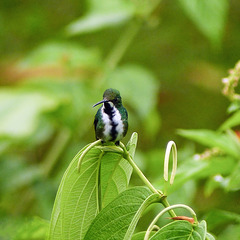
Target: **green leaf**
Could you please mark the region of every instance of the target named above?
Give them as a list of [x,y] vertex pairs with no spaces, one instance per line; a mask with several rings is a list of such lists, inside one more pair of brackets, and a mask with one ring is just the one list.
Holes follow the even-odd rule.
[[[132,240],[144,240],[144,239],[146,232],[147,231],[142,231],[144,232],[139,232],[134,234],[131,239]],[[155,233],[155,231],[153,231],[150,233],[150,237],[154,235]]]
[[236,112],[221,125],[220,130],[223,131],[231,128],[236,126],[240,124],[240,111],[238,111]]
[[[228,157],[211,157],[213,158],[205,159],[201,159],[197,160],[193,159],[192,158],[188,159],[181,164],[179,166],[175,177],[174,184],[168,188],[168,193],[171,193],[178,189],[189,180],[194,180],[198,179],[205,178],[219,174],[224,175],[228,175],[232,173],[232,171],[236,166],[236,161],[234,158]],[[163,189],[164,185],[163,181],[161,180],[155,185],[157,185],[159,189]]]
[[206,238],[204,239],[209,240],[215,240],[215,237],[209,233],[206,233]]
[[[75,239],[83,239],[84,236],[89,226],[99,211],[101,203],[104,207],[115,198],[123,191],[127,188],[130,178],[132,172],[132,168],[128,162],[123,158],[121,154],[114,152],[104,152],[97,146],[91,149],[86,155],[83,160],[80,173],[77,172],[77,165],[79,157],[82,152],[87,146],[86,145],[75,157],[70,164],[63,177],[59,187],[52,214],[49,235],[49,239],[62,239],[66,240]],[[134,154],[137,142],[137,134],[134,132],[128,144],[129,151],[133,156]],[[99,169],[101,161],[101,172]],[[101,192],[102,200],[100,197],[100,191]],[[101,185],[101,191],[99,188]],[[101,175],[99,176],[99,171]]]
[[236,144],[235,140],[231,134],[223,134],[219,132],[213,132],[215,131],[200,129],[202,130],[178,130],[178,134],[184,137],[197,141],[197,142],[209,147],[216,147],[220,149],[222,151],[234,157],[238,158],[240,154],[240,149],[238,145]]
[[233,170],[232,174],[230,176],[230,180],[228,184],[227,189],[232,191],[236,191],[240,189],[240,161],[235,168]]
[[[123,158],[122,155],[111,152],[109,152],[104,154],[101,161],[101,179],[102,207],[104,207],[116,197],[120,193],[127,189],[132,172],[132,168],[128,161]],[[137,141],[137,135],[138,134],[134,133],[131,138],[127,146],[130,153],[132,157],[134,157]]]
[[134,187],[123,192],[114,200],[103,209],[97,216],[94,220],[89,229],[84,239],[89,240],[95,239],[96,240],[103,240],[108,239],[123,240],[123,239],[127,240],[131,239],[133,233],[135,229],[137,223],[144,210],[151,204],[160,201],[160,196],[157,194],[153,194],[148,188],[142,187]]
[[134,5],[130,1],[118,0],[113,1],[109,0],[102,0],[100,5],[97,0],[88,0],[89,10],[87,14],[67,26],[66,31],[67,35],[73,35],[92,32],[103,29],[109,27],[118,25],[123,23],[129,20],[133,16],[134,10]]
[[209,211],[204,218],[207,221],[209,230],[212,231],[217,228],[219,228],[218,229],[231,223],[240,224],[240,215],[236,213],[222,210],[220,209],[215,209],[210,211]]
[[53,75],[55,70],[61,72],[64,70],[56,67],[67,67],[67,70],[69,70],[69,67],[92,67],[100,65],[100,58],[98,50],[94,49],[88,49],[78,44],[71,43],[71,44],[67,43],[55,42],[48,42],[41,45],[34,50],[29,54],[20,62],[18,66],[22,69],[34,68],[39,67],[52,67]]
[[186,240],[204,240],[206,235],[206,225],[205,221],[203,221],[197,226],[192,225],[192,224],[187,221],[181,221],[183,220],[179,221],[175,221],[163,227],[154,235],[149,239],[152,240],[160,240],[158,239],[165,240],[177,239]]
[[240,238],[240,224],[236,225],[230,225],[225,228],[224,228],[223,232],[219,235],[217,239],[220,240],[239,240]]
[[206,0],[179,0],[180,5],[185,12],[196,25],[199,29],[209,40],[214,46],[219,46],[222,38],[226,21],[226,18],[228,10],[228,0],[210,0],[212,1]]
[[46,112],[55,110],[59,105],[58,99],[53,96],[36,91],[24,89],[14,89],[2,88],[0,91],[0,136],[10,137],[15,138],[19,138],[26,137],[32,134],[36,130],[39,123],[39,119],[40,115]]
[[148,116],[156,106],[158,90],[159,90],[159,84],[155,76],[151,72],[144,68],[137,65],[125,65],[118,68],[108,77],[107,82],[108,86],[118,89],[122,93],[123,99],[128,99],[129,104],[131,104],[133,109],[137,112],[140,117],[144,119],[148,117]]
[[54,205],[50,224],[49,237],[48,239],[54,240],[83,239],[86,232],[93,219],[94,219],[98,212],[98,181],[99,159],[101,156],[101,151],[96,148],[91,149],[86,155],[83,160],[80,173],[77,170],[77,165],[79,157],[84,148],[73,159],[66,171],[61,182]]

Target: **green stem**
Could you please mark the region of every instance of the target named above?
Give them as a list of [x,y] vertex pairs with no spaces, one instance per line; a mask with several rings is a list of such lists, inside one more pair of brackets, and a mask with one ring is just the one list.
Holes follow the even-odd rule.
[[153,192],[161,195],[162,197],[163,195],[163,193],[162,192],[155,189],[154,187],[144,175],[142,172],[135,163],[129,153],[126,149],[124,144],[120,142],[120,145],[124,151],[125,157],[131,165],[141,179],[149,188]]
[[128,27],[119,39],[114,47],[106,59],[105,64],[105,70],[108,72],[114,70],[117,65],[127,49],[132,41],[136,35],[141,26],[139,23],[140,22],[132,21]]
[[59,158],[59,157],[70,139],[71,135],[70,131],[66,128],[63,128],[57,135],[54,142],[51,147],[43,161],[43,165],[42,165],[44,173],[47,177],[49,175],[56,164]]
[[[161,202],[165,208],[170,207],[170,205],[167,200],[166,198],[163,198]],[[173,210],[171,209],[168,211],[170,216],[172,217],[176,217],[177,216]]]
[[[162,198],[161,197],[161,202],[165,208],[170,206],[170,205],[167,200],[163,193],[163,192],[160,191],[155,189],[155,188],[145,176],[135,163],[132,158],[128,151],[126,149],[125,145],[121,142],[120,141],[120,145],[124,151],[125,157],[131,165],[141,179],[149,188],[152,192],[159,194]],[[171,217],[176,217],[176,215],[174,211],[173,210],[169,210],[169,213]]]
[[109,74],[110,73],[114,70],[124,55],[127,49],[137,34],[142,25],[151,15],[158,6],[160,4],[161,0],[156,0],[151,2],[151,6],[148,11],[146,11],[145,15],[141,16],[141,18],[131,20],[133,21],[128,24],[128,26],[125,31],[121,34],[119,39],[109,54],[106,58],[104,67],[104,71],[96,83],[99,87],[101,87]]

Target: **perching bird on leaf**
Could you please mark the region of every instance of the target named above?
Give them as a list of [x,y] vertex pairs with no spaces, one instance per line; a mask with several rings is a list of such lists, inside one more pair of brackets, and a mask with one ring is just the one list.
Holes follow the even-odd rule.
[[103,104],[98,110],[95,116],[94,122],[96,139],[100,139],[103,143],[106,142],[113,142],[117,145],[119,145],[119,141],[126,135],[128,128],[128,114],[126,110],[123,106],[120,94],[118,90],[110,88],[105,91],[103,95],[103,100],[92,106],[94,107],[103,103]]

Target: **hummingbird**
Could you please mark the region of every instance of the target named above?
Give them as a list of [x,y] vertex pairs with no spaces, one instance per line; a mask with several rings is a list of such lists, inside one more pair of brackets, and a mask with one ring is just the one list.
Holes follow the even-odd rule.
[[126,135],[128,128],[128,115],[127,110],[123,107],[122,102],[121,96],[119,91],[115,89],[110,88],[104,91],[103,100],[93,105],[93,107],[103,103],[103,104],[98,110],[95,116],[94,123],[96,140],[101,139],[102,143],[109,142],[113,142],[117,145],[119,145],[119,141]]

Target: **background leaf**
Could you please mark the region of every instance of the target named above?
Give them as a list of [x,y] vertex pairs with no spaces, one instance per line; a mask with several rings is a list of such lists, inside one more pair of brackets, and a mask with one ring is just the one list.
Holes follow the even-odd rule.
[[239,125],[240,123],[240,111],[236,111],[238,112],[233,113],[233,115],[228,118],[220,127],[220,130],[223,131]]
[[212,1],[204,0],[178,0],[181,6],[185,12],[191,19],[196,25],[199,29],[210,41],[214,46],[218,46],[222,38],[226,20],[226,16],[228,11],[228,0],[210,0]]
[[234,157],[238,158],[238,157],[240,153],[240,149],[238,145],[236,144],[235,139],[233,139],[231,135],[227,134],[223,134],[218,132],[216,132],[209,130],[205,130],[201,129],[203,130],[178,130],[178,134],[187,138],[197,141],[197,142],[209,147],[216,147],[220,149],[222,151]]
[[140,66],[132,64],[128,64],[120,67],[113,72],[107,79],[107,86],[111,86],[117,89],[122,93],[123,99],[127,98],[132,106],[140,117],[144,119],[147,118],[149,113],[155,108],[155,104],[157,96],[157,91],[160,90],[155,77],[152,73]]
[[80,34],[84,33],[88,33],[103,29],[109,27],[118,25],[125,22],[130,19],[133,15],[134,11],[134,6],[131,1],[119,0],[112,1],[110,0],[103,0],[100,5],[97,0],[88,0],[88,10],[87,14],[75,21],[68,25],[66,29],[67,34],[72,35]]
[[210,210],[204,217],[206,220],[208,224],[208,229],[211,231],[213,231],[218,228],[223,228],[229,223],[236,224],[240,224],[240,215],[234,212],[231,212],[219,209],[212,209],[214,210]]
[[28,136],[33,133],[36,129],[39,123],[39,119],[40,115],[49,111],[55,110],[59,105],[58,99],[53,96],[36,91],[6,89],[0,89],[0,103],[1,101],[0,110],[0,136],[16,138],[20,138]]
[[14,235],[13,240],[30,240],[28,239],[35,240],[46,239],[46,234],[49,227],[49,222],[40,218],[36,217],[33,219],[31,219],[27,221],[24,221],[24,223],[18,230]]

